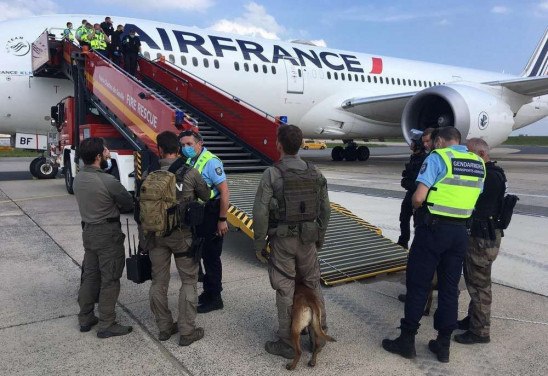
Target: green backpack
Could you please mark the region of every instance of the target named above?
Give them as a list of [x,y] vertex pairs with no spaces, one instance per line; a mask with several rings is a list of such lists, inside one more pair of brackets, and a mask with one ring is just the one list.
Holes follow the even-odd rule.
[[145,234],[153,233],[160,237],[169,235],[174,228],[179,225],[178,204],[176,193],[176,175],[168,171],[159,170],[150,173],[146,178],[140,188],[140,216],[141,226]]

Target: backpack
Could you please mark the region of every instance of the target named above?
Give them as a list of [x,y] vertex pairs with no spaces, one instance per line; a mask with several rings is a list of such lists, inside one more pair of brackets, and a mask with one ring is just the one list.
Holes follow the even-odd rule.
[[150,173],[141,185],[140,192],[140,213],[139,215],[142,228],[145,234],[153,233],[157,236],[167,236],[178,224],[178,210],[176,190],[176,175],[168,171],[159,170]]
[[500,212],[497,218],[496,223],[497,228],[504,230],[509,226],[513,213],[514,208],[519,198],[517,195],[508,194],[504,196],[501,207]]

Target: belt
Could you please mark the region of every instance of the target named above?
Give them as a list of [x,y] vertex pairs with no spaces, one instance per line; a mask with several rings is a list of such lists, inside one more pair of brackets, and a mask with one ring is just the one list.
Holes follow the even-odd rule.
[[82,221],[81,222],[82,227],[83,229],[85,225],[99,225],[107,223],[120,223],[120,217],[114,217],[112,218],[107,218],[104,220],[100,222],[94,223],[90,223]]
[[469,218],[457,218],[447,217],[436,215],[431,215],[433,223],[434,222],[450,224],[461,225],[465,226],[469,220]]

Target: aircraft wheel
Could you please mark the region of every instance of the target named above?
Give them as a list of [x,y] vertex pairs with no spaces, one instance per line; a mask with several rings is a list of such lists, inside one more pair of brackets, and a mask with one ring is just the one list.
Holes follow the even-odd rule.
[[325,146],[321,146],[320,149],[320,150],[324,150],[325,148]]
[[307,146],[306,146],[302,149],[307,150],[310,148]]
[[370,155],[370,151],[368,147],[366,146],[359,146],[357,150],[357,157],[359,161],[366,161],[369,159]]
[[35,164],[35,171],[38,178],[39,179],[54,179],[56,176],[58,172],[58,167],[47,160],[45,159],[47,158],[43,158]]
[[331,157],[332,156],[333,161],[342,161],[344,158],[344,148],[341,146],[337,146],[332,149]]
[[346,161],[356,161],[358,157],[358,154],[357,149],[352,147],[352,148],[347,147],[344,151],[344,157]]
[[71,163],[66,163],[64,169],[65,183],[66,189],[69,194],[74,194],[73,187],[73,183],[74,179],[72,175],[72,170],[70,164]]
[[44,157],[37,157],[31,161],[29,168],[29,170],[33,177],[34,177],[38,178],[36,166]]

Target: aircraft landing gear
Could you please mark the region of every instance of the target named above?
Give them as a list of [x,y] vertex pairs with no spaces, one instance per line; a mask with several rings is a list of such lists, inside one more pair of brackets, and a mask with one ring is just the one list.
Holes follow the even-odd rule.
[[341,146],[337,146],[332,149],[332,159],[335,161],[341,161],[344,159],[347,161],[354,161],[358,160],[361,161],[365,161],[369,159],[370,153],[369,148],[363,145],[358,147],[356,143],[351,140],[343,141],[346,145],[345,149]]
[[29,170],[33,176],[39,179],[51,179],[55,178],[58,172],[58,168],[56,164],[51,162],[48,158],[42,156],[36,158],[30,163]]

